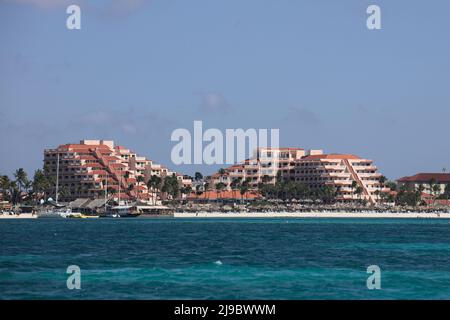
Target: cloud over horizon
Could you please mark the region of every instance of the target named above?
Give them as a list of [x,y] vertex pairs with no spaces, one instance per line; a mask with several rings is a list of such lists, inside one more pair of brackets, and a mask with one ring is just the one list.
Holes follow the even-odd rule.
[[201,93],[201,98],[200,111],[210,114],[224,114],[231,113],[232,109],[226,98],[220,93],[214,92]]

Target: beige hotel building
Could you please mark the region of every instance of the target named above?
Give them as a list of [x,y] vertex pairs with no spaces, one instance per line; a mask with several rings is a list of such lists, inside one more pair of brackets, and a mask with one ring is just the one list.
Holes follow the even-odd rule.
[[[238,179],[242,181],[247,180],[250,186],[254,188],[260,183],[275,183],[277,174],[280,173],[285,178],[303,183],[313,190],[328,185],[335,187],[338,195],[337,199],[343,202],[366,199],[370,204],[379,201],[378,191],[389,191],[386,189],[382,189],[379,181],[381,176],[372,160],[364,159],[354,155],[346,154],[324,154],[322,150],[306,150],[299,148],[259,148],[252,159],[247,159],[242,163],[226,168],[224,174],[216,173],[209,179],[214,185],[220,182],[224,183],[227,189],[231,189],[232,180]],[[361,194],[356,193],[356,186],[360,186]]]

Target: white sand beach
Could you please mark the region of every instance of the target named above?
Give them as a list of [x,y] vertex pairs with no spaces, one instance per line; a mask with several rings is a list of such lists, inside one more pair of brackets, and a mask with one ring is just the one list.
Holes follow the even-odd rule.
[[418,218],[422,219],[433,218],[443,218],[450,219],[450,213],[421,213],[417,212],[401,213],[394,213],[388,212],[384,213],[370,212],[306,212],[253,212],[255,213],[247,212],[233,213],[211,212],[201,212],[197,213],[174,213],[174,218]]
[[0,219],[26,219],[37,218],[37,216],[30,213],[21,213],[23,214],[16,215],[0,214]]

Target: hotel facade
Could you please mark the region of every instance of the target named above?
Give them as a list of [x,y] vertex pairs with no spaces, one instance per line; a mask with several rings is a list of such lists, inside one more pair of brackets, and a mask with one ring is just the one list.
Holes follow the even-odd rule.
[[[51,176],[56,181],[57,171],[59,167],[59,199],[69,201],[79,198],[100,198],[105,196],[105,191],[117,198],[126,199],[136,199],[156,203],[158,195],[147,187],[147,182],[153,174],[160,177],[175,175],[179,182],[180,187],[186,187],[191,185],[192,181],[188,178],[148,159],[138,155],[134,152],[122,146],[115,146],[113,141],[107,140],[83,140],[78,144],[69,144],[61,145],[54,149],[44,149],[44,170],[46,175]],[[53,195],[55,197],[56,189]]]
[[346,154],[324,154],[322,150],[306,150],[298,148],[261,148],[256,150],[254,158],[246,160],[242,163],[227,168],[221,173],[216,173],[210,177],[211,184],[223,183],[228,190],[232,189],[233,180],[246,181],[251,188],[256,188],[259,183],[266,183],[275,184],[277,175],[285,179],[302,183],[306,185],[312,190],[318,190],[328,185],[335,188],[337,195],[336,199],[342,202],[360,200],[364,200],[373,204],[380,200],[379,192],[386,192],[390,190],[382,187],[380,180],[381,175],[372,160],[364,159],[354,155]]
[[[397,180],[399,186],[405,186],[414,190],[418,189],[419,187],[423,187],[423,192],[429,194],[438,194],[436,195],[449,194],[450,196],[450,173],[418,173],[418,174],[411,176],[401,178]],[[437,186],[437,190],[435,189]]]

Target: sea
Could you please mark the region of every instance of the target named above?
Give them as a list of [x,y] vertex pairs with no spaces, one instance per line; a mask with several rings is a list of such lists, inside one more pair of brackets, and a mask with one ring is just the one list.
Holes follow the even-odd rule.
[[114,219],[0,219],[0,299],[301,299],[450,299],[450,225],[447,219],[390,219],[266,218],[240,219],[124,218]]

